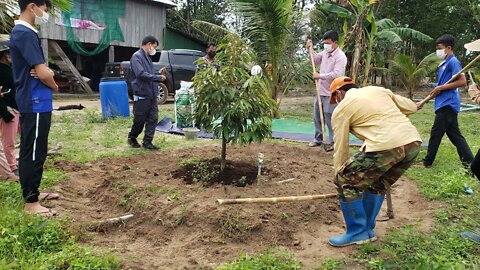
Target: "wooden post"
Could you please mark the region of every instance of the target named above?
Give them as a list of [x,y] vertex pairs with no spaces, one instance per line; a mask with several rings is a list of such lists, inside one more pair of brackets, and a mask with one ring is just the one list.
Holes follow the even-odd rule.
[[49,52],[49,48],[48,39],[42,38],[41,40],[41,44],[45,60],[47,67],[49,64],[48,65]]
[[115,53],[114,46],[112,45],[110,45],[109,50],[109,62],[115,62]]

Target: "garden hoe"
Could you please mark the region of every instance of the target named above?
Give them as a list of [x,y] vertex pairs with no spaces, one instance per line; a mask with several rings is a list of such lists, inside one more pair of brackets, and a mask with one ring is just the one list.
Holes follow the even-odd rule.
[[[457,74],[453,75],[451,79],[447,82],[444,84],[448,84],[456,80],[459,75],[463,73],[468,69],[476,62],[480,59],[480,55],[479,55],[475,58],[469,63],[460,71]],[[475,41],[474,41],[465,45],[466,49],[472,52],[479,52],[480,50],[480,39]],[[423,107],[423,105],[433,98],[435,98],[430,94],[416,105],[419,108]]]
[[[319,108],[319,112],[320,116],[322,133],[322,141],[323,141],[322,145],[325,151],[329,152],[333,150],[333,148],[328,146],[326,143],[325,123],[324,121],[323,106],[322,102],[318,89],[318,85],[319,81],[314,79],[316,88],[316,92],[317,100]],[[313,73],[317,72],[316,71],[316,70],[313,53],[313,49],[311,46],[309,49],[311,63],[312,65]]]

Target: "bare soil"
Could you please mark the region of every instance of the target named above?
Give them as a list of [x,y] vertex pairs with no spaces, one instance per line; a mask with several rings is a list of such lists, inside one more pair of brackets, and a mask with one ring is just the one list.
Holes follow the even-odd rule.
[[[231,165],[243,164],[255,170],[259,151],[265,154],[264,169],[261,178],[244,187],[216,183],[206,186],[200,183],[187,182],[177,175],[180,162],[190,158],[207,159],[218,157],[221,148],[215,145],[159,152],[124,158],[106,159],[83,165],[60,161],[52,165],[69,172],[69,179],[53,189],[63,195],[63,199],[49,204],[64,217],[68,217],[71,221],[70,226],[84,244],[113,249],[121,259],[125,269],[211,269],[220,264],[232,260],[242,252],[251,253],[259,252],[271,246],[280,246],[292,252],[307,268],[327,257],[341,258],[352,255],[357,247],[336,248],[330,247],[327,242],[329,236],[344,233],[344,222],[336,199],[289,203],[222,206],[216,205],[216,198],[264,197],[335,193],[333,181],[332,154],[326,153],[319,148],[309,148],[302,144],[265,143],[260,145],[228,147],[228,158]],[[432,224],[434,207],[420,195],[415,183],[403,178],[394,185],[393,194],[395,218],[385,222],[377,222],[377,232],[381,239],[389,229],[417,223],[426,231]],[[132,213],[134,217],[123,224],[94,232],[86,230],[92,223]],[[249,173],[241,168],[235,177]],[[292,178],[296,180],[280,184],[275,182]],[[384,208],[379,216],[385,216]]]

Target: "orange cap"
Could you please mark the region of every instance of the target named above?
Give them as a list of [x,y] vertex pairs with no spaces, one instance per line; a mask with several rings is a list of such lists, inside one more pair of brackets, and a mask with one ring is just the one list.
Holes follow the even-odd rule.
[[333,95],[335,92],[341,88],[346,85],[351,85],[355,84],[355,81],[352,79],[346,76],[343,76],[339,77],[334,80],[333,81],[330,86],[330,91],[331,95],[330,100],[330,104],[335,104],[337,103]]

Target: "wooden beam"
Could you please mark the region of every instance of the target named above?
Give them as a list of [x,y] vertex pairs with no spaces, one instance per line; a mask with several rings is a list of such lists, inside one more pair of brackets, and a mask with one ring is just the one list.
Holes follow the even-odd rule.
[[49,40],[48,43],[49,45],[54,51],[62,60],[65,64],[69,70],[75,77],[78,81],[82,87],[83,90],[88,94],[93,94],[93,92],[89,85],[87,84],[79,72],[72,63],[61,48],[56,41],[53,40]]
[[49,52],[48,39],[43,39],[42,37],[41,42],[41,44],[45,60],[47,66],[49,66],[48,60],[49,58]]
[[114,46],[112,45],[110,45],[109,50],[109,62],[115,62],[115,53]]

